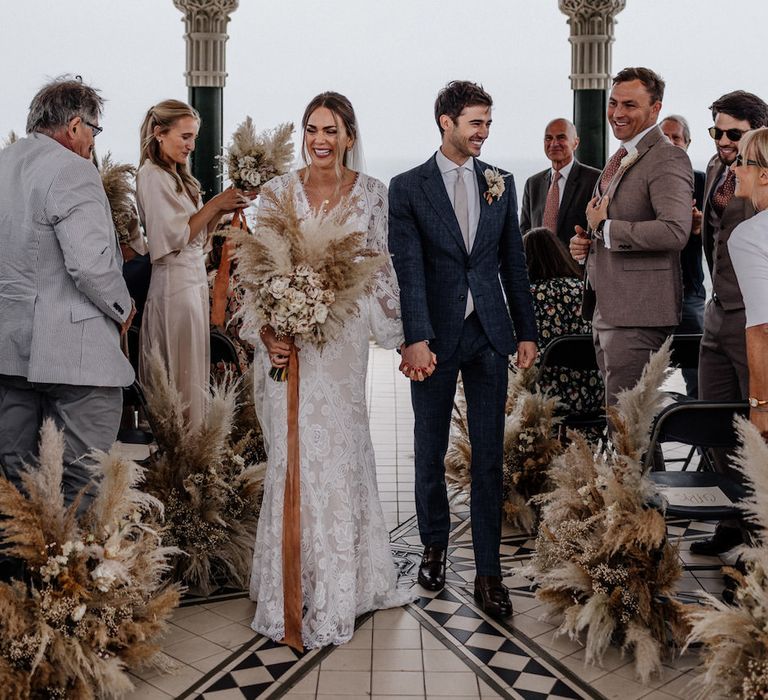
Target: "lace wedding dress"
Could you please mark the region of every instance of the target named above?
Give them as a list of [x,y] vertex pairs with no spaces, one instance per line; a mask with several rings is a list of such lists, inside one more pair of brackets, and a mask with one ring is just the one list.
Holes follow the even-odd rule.
[[[301,558],[303,605],[302,639],[306,648],[345,643],[353,636],[355,618],[368,610],[400,606],[415,598],[409,591],[397,589],[397,576],[377,490],[374,454],[370,437],[365,388],[370,336],[385,348],[396,348],[403,340],[395,273],[389,260],[378,275],[374,292],[360,303],[360,313],[347,322],[340,336],[320,349],[310,344],[300,345],[300,391],[299,424],[301,463]],[[276,382],[265,375],[271,367],[263,344],[254,337],[256,351],[254,371],[267,378],[257,384],[256,404],[268,447],[268,464],[254,555],[249,595],[258,605],[251,628],[277,641],[284,637],[282,558],[281,554],[284,486],[286,470],[286,382]],[[382,183],[361,173],[351,193],[360,229],[368,232],[368,247],[387,254],[387,191]],[[311,213],[299,176],[293,173],[271,181],[266,187],[280,192],[292,186],[299,216]]]

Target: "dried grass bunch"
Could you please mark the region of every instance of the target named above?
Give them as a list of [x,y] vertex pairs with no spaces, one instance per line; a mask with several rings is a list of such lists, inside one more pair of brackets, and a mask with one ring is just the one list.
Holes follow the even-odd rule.
[[151,458],[146,489],[165,504],[165,523],[161,531],[164,543],[184,551],[175,558],[173,576],[196,593],[207,596],[222,585],[243,589],[247,587],[260,508],[265,467],[245,460],[250,439],[248,432],[235,442],[232,437],[239,385],[230,378],[212,386],[205,419],[200,429],[191,430],[183,416],[183,402],[160,356],[155,351],[150,360],[150,382],[146,395],[158,450]]
[[261,186],[273,178],[287,173],[293,161],[293,144],[291,138],[294,128],[293,123],[284,123],[271,130],[265,130],[257,135],[251,116],[247,117],[234,131],[231,144],[225,149],[225,155],[218,157],[225,165],[227,177],[235,187],[246,190],[252,190]]
[[[537,371],[532,368],[527,370],[510,370],[504,436],[504,498],[503,505],[505,516],[510,524],[530,532],[535,528],[538,518],[537,506],[529,502],[531,498],[549,489],[548,469],[553,459],[562,452],[562,446],[555,436],[556,414],[558,399],[533,390]],[[471,455],[463,387],[460,382],[452,418],[452,438],[445,458],[446,476],[457,488],[469,492],[471,481]]]
[[0,149],[4,148],[18,141],[18,137],[14,130],[11,130],[0,146]]
[[302,220],[297,213],[293,187],[287,187],[279,194],[269,190],[262,192],[257,227],[252,235],[232,228],[229,233],[237,245],[238,276],[245,293],[245,300],[240,312],[246,326],[257,328],[269,323],[278,335],[296,336],[319,346],[337,336],[347,319],[358,311],[360,298],[372,290],[376,273],[384,262],[383,256],[366,247],[366,231],[355,231],[352,221],[354,202],[347,200],[330,212],[314,214]]
[[705,594],[709,607],[690,606],[687,612],[693,627],[686,644],[702,644],[704,656],[703,672],[693,682],[697,698],[738,698],[742,700],[754,700],[768,698],[768,447],[755,426],[739,416],[736,421],[741,444],[735,456],[734,466],[743,472],[753,491],[741,505],[746,515],[757,527],[758,538],[753,546],[742,547],[740,553],[747,566],[746,575],[731,567],[726,571],[739,582],[732,607],[709,594]]
[[136,173],[136,168],[129,164],[118,163],[112,161],[111,155],[108,151],[103,158],[99,169],[102,181],[111,210],[113,223],[120,243],[127,244],[133,238],[138,222],[137,210],[134,202],[135,194],[134,184]]
[[64,440],[52,421],[46,419],[41,430],[39,465],[22,475],[24,494],[5,479],[0,479],[0,513],[4,518],[0,532],[3,553],[24,560],[29,582],[0,583],[0,674],[3,697],[89,699],[97,697],[118,698],[134,687],[125,669],[149,665],[168,667],[168,660],[159,652],[158,639],[166,629],[166,621],[179,599],[179,587],[162,582],[169,568],[167,560],[178,551],[164,545],[150,521],[162,516],[162,503],[138,490],[145,469],[114,454],[97,453],[93,476],[100,482],[98,492],[83,517],[77,517],[80,500],[65,508],[61,488]]
[[564,615],[559,631],[575,639],[586,629],[586,662],[599,664],[611,643],[634,655],[635,670],[644,683],[661,667],[661,655],[670,640],[682,645],[688,630],[680,608],[670,597],[681,571],[676,549],[667,541],[664,514],[653,504],[658,502],[654,486],[643,472],[641,459],[648,447],[650,426],[663,398],[660,387],[669,374],[669,340],[649,360],[636,387],[619,393],[617,405],[608,412],[614,428],[612,445],[595,451],[582,435],[571,432],[572,441],[564,454],[555,460],[549,473],[555,490],[537,498],[542,505],[542,518],[534,556],[528,572],[539,586],[536,598],[550,605],[553,613]]

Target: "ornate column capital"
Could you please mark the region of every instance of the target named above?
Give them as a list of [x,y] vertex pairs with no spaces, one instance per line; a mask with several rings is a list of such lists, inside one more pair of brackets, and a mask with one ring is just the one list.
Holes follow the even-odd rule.
[[186,47],[186,82],[188,87],[224,87],[226,79],[226,54],[225,45],[228,38],[227,26],[230,19],[229,15],[238,8],[239,0],[173,0],[174,6],[184,14]]
[[626,0],[558,0],[559,10],[567,15],[570,28],[569,40],[572,46],[572,71],[570,76],[572,89],[599,89],[606,90],[610,87],[615,15],[625,8]]

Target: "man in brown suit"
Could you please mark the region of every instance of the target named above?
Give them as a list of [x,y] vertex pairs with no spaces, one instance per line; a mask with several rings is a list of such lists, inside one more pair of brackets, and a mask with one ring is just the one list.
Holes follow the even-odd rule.
[[570,240],[571,255],[578,261],[586,259],[587,275],[583,315],[592,318],[594,343],[609,405],[615,403],[617,392],[636,384],[651,353],[659,348],[681,319],[682,290],[680,254],[688,239],[692,222],[693,172],[688,155],[666,139],[657,125],[665,84],[659,76],[648,68],[626,68],[615,76],[606,114],[615,137],[621,141],[621,147],[606,164],[586,211],[589,233],[577,226],[577,235]]
[[[709,131],[715,141],[717,150],[707,167],[702,219],[702,239],[705,256],[712,279],[713,294],[705,309],[704,328],[699,361],[699,398],[714,401],[731,401],[746,400],[748,396],[748,372],[745,333],[746,319],[743,300],[728,250],[727,242],[736,226],[756,213],[749,199],[734,198],[735,176],[730,167],[738,152],[738,142],[746,131],[768,125],[768,105],[754,94],[739,90],[723,95],[710,106],[714,122]],[[738,521],[722,521],[712,537],[691,543],[693,553],[713,555],[726,551],[743,541]],[[740,474],[729,467],[726,454],[715,454],[715,469],[739,480]]]

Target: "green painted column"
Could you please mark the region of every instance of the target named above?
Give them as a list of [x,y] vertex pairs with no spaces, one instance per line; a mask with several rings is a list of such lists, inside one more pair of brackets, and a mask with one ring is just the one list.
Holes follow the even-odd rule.
[[569,41],[572,47],[571,86],[574,94],[573,107],[573,120],[580,138],[578,157],[581,162],[601,169],[608,157],[608,126],[606,116],[607,99],[612,77],[612,46],[614,39],[614,16],[624,9],[627,0],[558,0],[559,9],[568,16],[570,31]]
[[191,164],[193,174],[202,184],[204,201],[221,191],[222,184],[217,156],[221,155],[223,143],[223,96],[226,79],[226,56],[227,26],[230,20],[229,16],[239,6],[239,0],[173,0],[175,7],[184,13],[186,50],[186,66],[185,77],[188,88],[189,102],[201,115],[201,126]]

